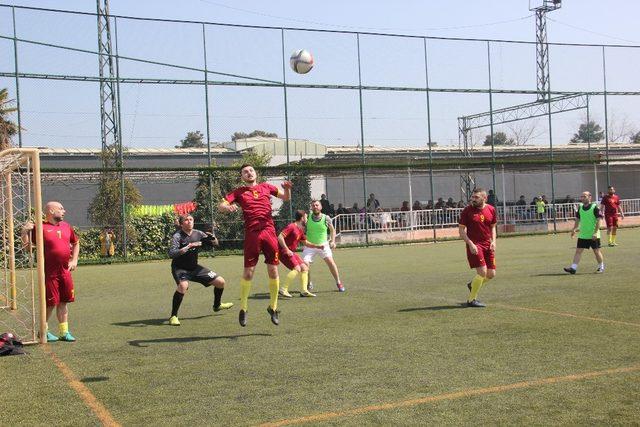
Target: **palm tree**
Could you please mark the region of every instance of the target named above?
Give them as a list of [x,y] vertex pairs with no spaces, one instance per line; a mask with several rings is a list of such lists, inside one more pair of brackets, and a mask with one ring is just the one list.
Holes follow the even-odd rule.
[[17,111],[17,108],[10,105],[15,101],[8,98],[8,90],[5,88],[0,90],[0,151],[12,147],[11,137],[18,133],[18,125],[8,118],[9,115]]

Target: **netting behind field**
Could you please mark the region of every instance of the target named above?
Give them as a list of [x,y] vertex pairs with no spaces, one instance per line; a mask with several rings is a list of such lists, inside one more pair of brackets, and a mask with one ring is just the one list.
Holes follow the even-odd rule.
[[0,157],[2,201],[2,233],[1,250],[2,274],[0,278],[0,332],[11,332],[24,342],[35,342],[37,338],[39,303],[38,273],[34,259],[35,250],[29,245],[24,245],[21,239],[21,232],[26,222],[35,222],[36,205],[40,203],[33,186],[33,158],[23,151],[9,150]]

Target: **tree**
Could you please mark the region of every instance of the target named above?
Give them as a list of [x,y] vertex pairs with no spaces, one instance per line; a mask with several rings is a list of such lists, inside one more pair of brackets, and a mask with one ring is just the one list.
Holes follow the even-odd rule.
[[[493,136],[493,145],[500,146],[510,145],[514,145],[514,140],[511,138],[507,138],[507,135],[503,132],[496,132]],[[491,134],[487,134],[483,146],[492,146]]]
[[608,123],[609,142],[623,142],[624,139],[629,136],[631,124],[627,116],[623,114],[620,118],[616,113],[612,113]]
[[177,148],[202,148],[206,147],[206,143],[204,141],[204,136],[199,130],[194,132],[188,132],[186,137],[180,141],[181,145],[175,147]]
[[573,137],[570,142],[573,143],[583,143],[587,142],[596,143],[604,139],[604,130],[602,130],[601,126],[593,121],[589,121],[580,125],[577,133]]
[[640,131],[630,135],[630,142],[634,144],[640,144]]
[[14,100],[8,98],[8,90],[5,88],[0,90],[0,151],[12,147],[11,137],[18,133],[18,125],[9,119],[9,115],[17,111],[17,108],[11,106]]
[[540,131],[538,131],[538,119],[533,121],[527,121],[529,122],[519,121],[507,124],[507,126],[513,136],[514,145],[518,146],[522,146],[526,145],[532,139],[539,137],[543,133]]
[[311,203],[311,179],[307,170],[294,170],[290,173],[289,177],[293,185],[290,201],[284,201],[275,218],[278,223],[278,228],[282,228],[287,223],[294,219],[290,217],[290,212],[294,212],[299,209],[309,211],[309,207]]
[[234,142],[240,139],[244,139],[259,136],[259,137],[272,138],[276,138],[279,136],[275,133],[272,133],[260,130],[254,130],[254,131],[248,134],[247,134],[243,132],[236,132],[232,135],[231,140]]
[[[114,174],[105,174],[102,178],[99,185],[98,190],[88,209],[90,219],[94,224],[102,226],[116,226],[123,224],[122,213],[120,208],[121,192],[120,178]],[[135,206],[140,204],[142,200],[142,196],[131,180],[125,178],[125,204]]]

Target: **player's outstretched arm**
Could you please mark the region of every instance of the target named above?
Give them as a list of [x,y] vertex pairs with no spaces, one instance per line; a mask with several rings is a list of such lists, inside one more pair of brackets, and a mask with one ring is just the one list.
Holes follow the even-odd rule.
[[278,193],[277,197],[284,201],[287,201],[291,199],[291,189],[293,185],[291,181],[284,181],[281,185],[284,191],[278,191]]
[[218,208],[219,212],[224,213],[232,213],[236,211],[237,211],[237,206],[234,204],[230,203],[226,200],[224,200],[219,203]]
[[329,238],[329,244],[331,249],[335,249],[336,245],[336,235],[335,228],[332,223],[332,222],[328,216],[325,216],[326,219],[330,237]]

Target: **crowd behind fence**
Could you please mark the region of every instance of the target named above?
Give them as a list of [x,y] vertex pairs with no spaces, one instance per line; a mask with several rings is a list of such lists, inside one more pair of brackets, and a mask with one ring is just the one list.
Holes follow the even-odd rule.
[[[461,213],[464,208],[457,208],[429,209],[402,211],[389,211],[346,213],[336,215],[333,219],[336,230],[340,233],[362,233],[366,231],[375,232],[384,232],[422,230],[440,228],[456,227]],[[496,206],[499,224],[521,225],[530,224],[545,224],[554,220],[559,222],[574,221],[579,202],[548,204],[541,213],[535,205],[513,205],[509,206],[501,205]],[[621,201],[621,208],[626,216],[640,216],[640,199],[626,199]]]

